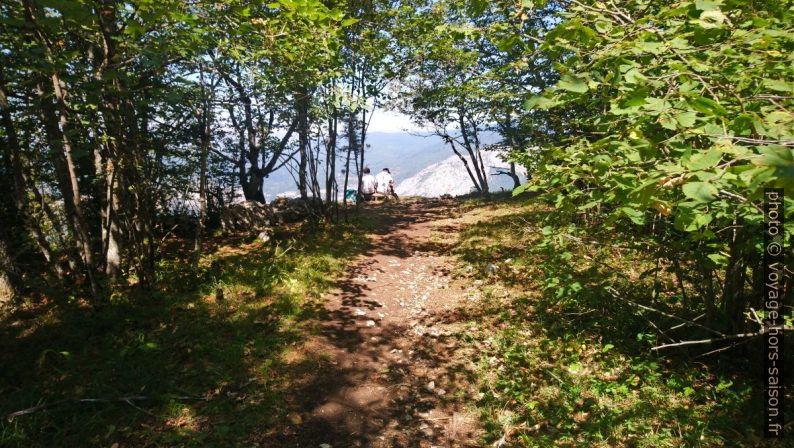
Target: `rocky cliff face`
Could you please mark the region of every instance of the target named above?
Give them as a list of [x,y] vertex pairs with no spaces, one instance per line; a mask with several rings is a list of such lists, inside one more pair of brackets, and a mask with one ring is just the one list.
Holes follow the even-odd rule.
[[[395,189],[398,195],[405,196],[437,197],[446,194],[457,196],[467,194],[475,189],[462,161],[454,155],[440,162],[432,164],[423,169],[413,176],[399,183]],[[502,190],[512,190],[513,186],[512,179],[506,175],[497,175],[498,170],[509,170],[509,164],[501,160],[496,152],[483,152],[483,162],[489,174],[488,181],[491,192],[496,192]],[[526,181],[526,171],[517,166],[518,173],[522,182]]]

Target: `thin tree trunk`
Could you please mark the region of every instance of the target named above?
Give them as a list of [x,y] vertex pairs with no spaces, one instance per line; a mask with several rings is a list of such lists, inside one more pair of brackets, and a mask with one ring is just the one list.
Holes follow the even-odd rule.
[[[361,138],[359,148],[360,160],[358,174],[358,181],[359,187],[362,183],[363,175],[363,171],[365,167],[365,153],[366,145],[365,147],[367,126],[366,115],[366,108],[362,108],[361,133]],[[365,70],[362,66],[359,84],[359,93],[360,97],[364,98],[365,90],[364,72]]]
[[[515,139],[514,130],[512,126],[512,119],[511,114],[508,110],[506,114],[505,120],[502,126],[503,130],[503,134],[505,134],[507,138],[510,150],[512,151],[516,150],[518,145]],[[513,181],[513,189],[518,188],[521,184],[519,176],[517,175],[515,162],[509,162],[509,175]]]
[[[260,155],[261,149],[258,145],[255,129],[253,123],[252,100],[241,83],[234,79],[216,62],[215,67],[217,72],[236,93],[243,104],[243,123],[237,123],[234,118],[233,108],[230,108],[230,114],[233,122],[238,131],[242,148],[239,168],[243,192],[246,200],[253,200],[264,203],[265,199],[263,189],[263,182],[264,174],[260,164]],[[244,165],[246,159],[250,165],[246,173]]]
[[464,147],[468,152],[473,165],[476,176],[478,181],[479,191],[486,195],[489,193],[487,179],[487,174],[485,171],[484,166],[480,152],[479,145],[473,146],[469,138],[468,132],[465,124],[464,113],[462,110],[458,112],[458,119],[461,133],[464,143]]
[[105,274],[112,280],[116,280],[121,268],[121,248],[119,242],[119,236],[120,232],[117,215],[120,205],[117,184],[118,184],[115,166],[113,160],[109,160],[105,166],[106,189],[105,200],[103,234],[103,239],[105,242]]
[[9,254],[5,241],[0,237],[0,306],[8,303],[19,294],[18,285],[20,283],[19,272]]
[[301,89],[297,101],[297,111],[299,126],[299,159],[298,182],[298,186],[301,198],[305,200],[308,199],[307,170],[309,145],[308,112],[308,95],[305,89]]
[[726,320],[726,331],[731,332],[738,332],[743,330],[743,320],[746,303],[746,297],[744,293],[744,288],[746,280],[746,257],[743,248],[744,240],[736,236],[730,245],[730,258],[726,269],[722,297],[722,305]]
[[198,219],[194,244],[194,267],[197,267],[201,254],[201,245],[207,213],[207,159],[211,141],[211,113],[210,109],[211,103],[211,92],[207,93],[203,64],[200,64],[200,84],[202,107],[199,118],[200,145],[199,166],[199,208]]
[[[95,264],[89,236],[82,211],[83,207],[76,170],[72,155],[72,147],[66,132],[61,132],[61,129],[67,130],[69,126],[63,104],[61,104],[61,110],[57,112],[48,98],[48,93],[45,86],[40,92],[41,110],[46,134],[51,145],[59,145],[61,148],[53,148],[53,158],[55,162],[59,187],[64,200],[64,210],[67,224],[74,237],[76,248],[81,257],[81,263],[89,283],[92,294],[96,299],[100,290],[95,276]],[[52,75],[52,84],[57,90],[56,97],[62,102],[63,92],[60,88],[60,78],[56,75]]]
[[[95,275],[95,263],[89,233],[83,214],[83,207],[77,174],[72,151],[72,146],[68,134],[70,123],[67,117],[67,96],[66,85],[61,79],[57,72],[52,72],[49,81],[52,90],[47,89],[45,82],[40,84],[40,100],[42,107],[41,112],[50,145],[58,143],[61,147],[53,153],[54,157],[61,191],[64,198],[65,213],[82,259],[93,297],[97,298],[99,294],[99,285]],[[47,36],[40,30],[36,21],[36,16],[38,12],[30,0],[24,0],[25,20],[33,30],[36,38],[45,50],[45,57],[50,64],[55,65],[51,44]],[[55,96],[57,107],[53,107],[49,97],[49,93]]]
[[[104,205],[101,211],[101,235],[104,272],[111,281],[115,281],[121,269],[121,252],[119,216],[121,200],[119,196],[124,184],[119,168],[123,166],[124,155],[118,146],[121,141],[135,145],[124,133],[121,101],[117,93],[122,91],[119,79],[113,79],[113,90],[103,92],[103,113],[107,136],[112,137],[107,139],[105,163],[102,163],[100,153],[96,173],[96,179],[104,179],[105,186],[104,197]],[[102,34],[103,56],[94,71],[94,77],[97,82],[102,82],[105,70],[118,61],[116,37],[119,33],[116,20],[116,6],[112,1],[103,0],[99,21]]]
[[509,175],[513,181],[513,189],[518,188],[521,184],[519,176],[517,174],[516,169],[515,162],[510,162],[509,167]]
[[5,88],[5,81],[0,72],[0,110],[3,126],[6,132],[8,150],[12,174],[13,194],[14,202],[26,228],[33,232],[38,249],[48,266],[59,280],[63,278],[63,273],[58,263],[53,257],[51,248],[39,223],[34,220],[26,197],[27,193],[26,183],[21,157],[21,149],[12,118]]
[[482,192],[482,189],[478,181],[478,179],[471,170],[468,162],[466,158],[460,153],[455,145],[454,140],[450,137],[446,135],[438,134],[447,140],[448,143],[450,144],[453,151],[459,158],[462,162],[475,188],[478,192]]
[[490,193],[488,181],[488,173],[484,165],[482,157],[482,150],[478,147],[476,151],[477,158],[479,162],[479,170],[481,174],[482,183],[483,187],[483,192],[487,195]]
[[347,221],[347,192],[349,184],[350,165],[351,157],[354,151],[355,143],[353,120],[354,119],[351,113],[348,118],[348,144],[346,156],[344,185],[343,190],[343,202],[345,213],[345,218]]
[[328,141],[326,145],[326,180],[325,184],[326,190],[326,203],[330,204],[332,200],[332,195],[336,182],[336,155],[337,135],[338,115],[335,108],[329,121],[329,130]]

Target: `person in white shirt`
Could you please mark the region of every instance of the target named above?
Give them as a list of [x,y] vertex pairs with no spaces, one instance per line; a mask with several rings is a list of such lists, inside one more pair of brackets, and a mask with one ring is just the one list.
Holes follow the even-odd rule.
[[370,169],[366,166],[363,171],[363,174],[359,191],[360,195],[364,201],[369,201],[372,197],[376,190],[376,178],[370,174]]
[[394,180],[390,172],[389,168],[384,168],[376,177],[376,191],[387,196],[391,195],[395,198],[398,198],[394,190]]

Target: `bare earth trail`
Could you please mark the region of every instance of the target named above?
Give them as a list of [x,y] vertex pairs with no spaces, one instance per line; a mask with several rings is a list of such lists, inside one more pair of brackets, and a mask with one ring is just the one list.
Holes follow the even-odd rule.
[[373,235],[370,250],[355,260],[325,304],[325,316],[311,341],[302,348],[302,356],[312,359],[312,370],[291,399],[300,412],[289,414],[290,425],[265,443],[288,447],[373,447],[428,447],[477,446],[477,415],[470,404],[475,394],[470,356],[458,339],[465,329],[456,310],[467,300],[467,289],[451,279],[452,256],[447,253],[457,230],[454,201],[422,201],[404,203],[394,206],[378,206],[361,212],[381,214],[383,223]]

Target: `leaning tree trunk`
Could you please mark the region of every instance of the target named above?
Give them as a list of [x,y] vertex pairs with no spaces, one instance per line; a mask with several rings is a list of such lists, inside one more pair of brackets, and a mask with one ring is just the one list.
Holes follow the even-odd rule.
[[513,189],[514,189],[518,188],[521,184],[519,176],[517,174],[516,169],[515,162],[510,162],[509,167],[509,171],[508,175],[510,176],[513,181]]
[[458,119],[463,140],[463,145],[470,157],[477,179],[478,190],[486,196],[489,194],[489,189],[487,179],[487,173],[484,166],[479,145],[479,142],[476,136],[476,129],[474,136],[476,142],[472,142],[469,136],[465,122],[464,113],[461,109],[458,115]]
[[458,149],[455,144],[453,139],[447,135],[442,135],[450,145],[453,151],[458,157],[464,165],[465,168],[475,188],[478,192],[482,192],[482,188],[477,178],[472,171],[466,158]]
[[[58,177],[59,188],[63,196],[65,213],[70,231],[74,237],[77,248],[82,258],[83,267],[90,286],[91,293],[94,298],[98,298],[100,287],[95,275],[96,266],[89,231],[83,213],[83,206],[73,154],[73,149],[69,133],[73,129],[67,115],[71,109],[68,105],[66,85],[56,70],[49,74],[49,80],[39,82],[39,100],[44,128],[52,150],[52,154]],[[38,27],[37,18],[40,11],[30,0],[25,0],[23,4],[25,8],[25,21],[44,50],[44,58],[50,66],[55,67],[55,58],[49,37]],[[53,96],[56,104],[51,103]]]
[[[96,266],[87,225],[83,213],[83,207],[71,142],[68,136],[70,125],[67,116],[65,101],[65,91],[62,87],[62,81],[56,73],[51,76],[53,90],[48,91],[45,83],[40,93],[41,108],[45,131],[53,148],[52,154],[57,173],[59,188],[64,200],[64,210],[67,224],[74,238],[77,249],[81,256],[81,263],[89,283],[92,295],[96,298],[99,294],[99,287],[95,274]],[[58,102],[58,111],[54,108],[49,98],[53,91]]]

